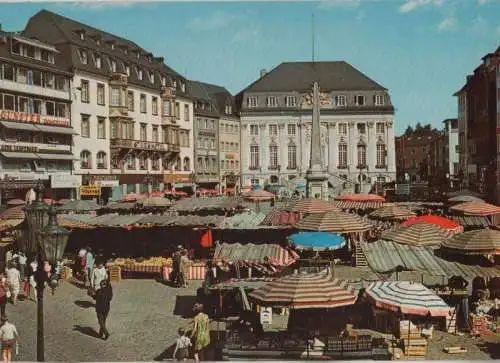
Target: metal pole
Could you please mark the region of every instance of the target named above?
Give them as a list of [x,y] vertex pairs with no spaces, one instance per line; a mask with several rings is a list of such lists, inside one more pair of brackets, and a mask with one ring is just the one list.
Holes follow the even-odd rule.
[[36,233],[37,239],[37,264],[38,262],[37,270],[35,276],[36,281],[37,301],[37,361],[42,362],[44,361],[44,308],[43,306],[44,290],[46,279],[46,273],[43,269],[44,262],[42,257],[42,253],[39,239],[42,236],[38,233]]

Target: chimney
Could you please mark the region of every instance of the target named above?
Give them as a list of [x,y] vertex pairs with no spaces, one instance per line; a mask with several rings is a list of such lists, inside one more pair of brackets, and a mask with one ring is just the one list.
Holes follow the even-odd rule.
[[267,73],[267,70],[265,69],[261,69],[260,72],[260,78],[264,77]]

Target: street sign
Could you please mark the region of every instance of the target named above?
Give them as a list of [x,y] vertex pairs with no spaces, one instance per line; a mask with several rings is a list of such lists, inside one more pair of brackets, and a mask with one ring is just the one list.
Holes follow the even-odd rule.
[[100,196],[100,186],[96,185],[86,185],[88,186],[84,186],[80,187],[80,195],[83,196]]

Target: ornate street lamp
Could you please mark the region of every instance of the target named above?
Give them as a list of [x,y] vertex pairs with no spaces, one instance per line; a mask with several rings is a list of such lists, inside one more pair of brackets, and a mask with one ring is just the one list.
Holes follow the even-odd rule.
[[44,187],[43,182],[39,179],[36,186],[37,199],[31,203],[25,206],[24,210],[25,212],[28,224],[28,235],[26,249],[26,254],[31,258],[37,254],[37,234],[48,224],[48,214],[49,206],[43,202],[43,193]]
[[[54,205],[48,206],[43,203],[42,196],[43,186],[39,182],[38,189],[38,200],[25,207],[33,250],[32,253],[36,253],[37,261],[37,269],[34,275],[36,283],[37,297],[37,361],[44,361],[44,316],[43,301],[45,284],[48,283],[54,293],[58,283],[58,277],[49,266],[56,266],[57,262],[61,260],[68,241],[69,231],[57,225],[57,213]],[[45,262],[49,263],[48,269],[45,268]],[[44,226],[47,219],[48,215],[48,224]]]

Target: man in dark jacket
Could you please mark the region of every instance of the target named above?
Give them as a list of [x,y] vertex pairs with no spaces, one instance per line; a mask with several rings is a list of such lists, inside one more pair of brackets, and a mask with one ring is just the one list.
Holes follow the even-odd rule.
[[106,320],[108,316],[110,309],[110,303],[112,299],[113,295],[111,284],[110,284],[108,279],[102,281],[100,285],[100,289],[96,291],[95,298],[95,306],[99,327],[99,336],[105,340],[109,339],[109,333],[106,327]]

